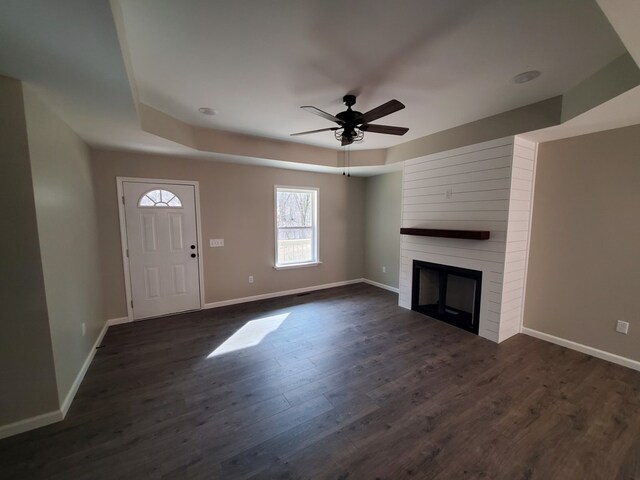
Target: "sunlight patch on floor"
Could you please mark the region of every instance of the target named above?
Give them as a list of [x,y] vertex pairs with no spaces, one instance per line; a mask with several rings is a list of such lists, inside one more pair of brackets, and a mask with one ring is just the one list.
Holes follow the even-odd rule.
[[289,313],[281,314],[257,319],[248,322],[237,331],[223,343],[208,355],[207,358],[211,358],[235,351],[258,345],[263,341],[266,336],[279,328],[282,323],[289,315]]

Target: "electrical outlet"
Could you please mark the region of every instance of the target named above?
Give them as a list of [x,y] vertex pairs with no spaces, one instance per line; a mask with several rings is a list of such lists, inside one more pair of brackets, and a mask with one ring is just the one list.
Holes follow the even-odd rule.
[[81,324],[82,336],[84,336],[86,335],[86,325],[84,322]]
[[223,247],[224,245],[224,239],[210,239],[210,247]]
[[621,320],[617,320],[616,329],[617,333],[628,334],[629,324],[630,323]]
[[382,273],[386,273],[386,266],[382,266]]
[[254,278],[251,274],[251,276],[249,276],[249,282],[250,284],[254,283]]

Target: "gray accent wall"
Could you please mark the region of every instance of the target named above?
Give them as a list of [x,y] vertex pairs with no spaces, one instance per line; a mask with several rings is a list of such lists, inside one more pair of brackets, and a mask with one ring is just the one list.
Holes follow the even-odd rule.
[[[525,327],[634,360],[640,361],[640,165],[640,125],[540,144],[538,150],[524,318]],[[617,333],[614,328],[617,319],[630,322],[629,335]]]
[[59,398],[64,409],[69,406],[74,383],[104,326],[96,215],[90,160],[88,148],[73,131],[44,104],[28,86],[24,87],[24,99],[36,212],[50,328]]
[[575,86],[562,96],[562,119],[563,123],[639,85],[640,81],[640,69],[629,53],[625,53],[592,75]]
[[391,147],[387,150],[386,163],[390,163],[417,158],[479,143],[503,138],[561,124],[562,96],[557,96],[539,102],[528,105],[435,133]]
[[[365,202],[366,206],[364,251],[365,255],[364,268],[364,278],[392,287],[399,288],[400,238],[402,181],[402,171],[385,174],[366,178],[365,189]],[[382,272],[384,266],[387,272]]]
[[58,400],[44,284],[32,183],[32,177],[23,104],[22,86],[19,81],[0,76],[0,157],[2,164],[2,173],[0,177],[0,196],[3,207],[3,234],[0,238],[0,269],[2,273],[0,291],[0,383],[2,392],[0,396],[0,426],[14,423],[27,418],[52,412],[58,409]]

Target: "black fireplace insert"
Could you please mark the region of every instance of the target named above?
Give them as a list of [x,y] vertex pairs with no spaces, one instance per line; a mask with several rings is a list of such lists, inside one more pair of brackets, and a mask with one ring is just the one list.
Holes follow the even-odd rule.
[[453,266],[413,260],[412,300],[411,309],[474,333],[478,335],[482,276],[482,272]]

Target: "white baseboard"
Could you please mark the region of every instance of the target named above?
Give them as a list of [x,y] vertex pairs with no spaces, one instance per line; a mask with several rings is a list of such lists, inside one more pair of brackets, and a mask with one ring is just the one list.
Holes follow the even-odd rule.
[[67,412],[88,369],[95,355],[97,347],[100,345],[109,327],[108,321],[106,321],[96,340],[75,379],[70,389],[60,407],[62,414],[62,418],[66,417]]
[[362,281],[363,282],[383,289],[388,290],[395,293],[399,293],[399,288],[394,287],[384,284],[371,280],[363,278]]
[[364,282],[362,278],[337,282],[327,284],[319,285],[283,291],[269,293],[252,296],[233,299],[204,304],[204,309],[209,309],[255,301],[302,293],[349,285]]
[[105,323],[110,327],[116,325],[127,323],[131,323],[128,317],[117,317],[119,318],[115,318],[109,319]]
[[51,424],[62,420],[63,416],[61,410],[55,410],[50,412],[25,419],[6,425],[0,426],[0,439],[15,435]]
[[578,343],[529,328],[523,327],[521,332],[530,336],[534,337],[574,350],[623,366],[640,371],[640,361],[634,360],[614,354],[592,347]]
[[[72,385],[64,399],[59,409],[43,414],[28,418],[6,425],[0,427],[0,439],[15,435],[61,421],[65,418],[73,400],[95,355],[97,347],[100,345],[108,329],[111,324],[112,320],[107,320],[104,325],[75,379]],[[112,319],[120,323],[124,323],[117,319]],[[129,321],[125,316],[124,320]]]

